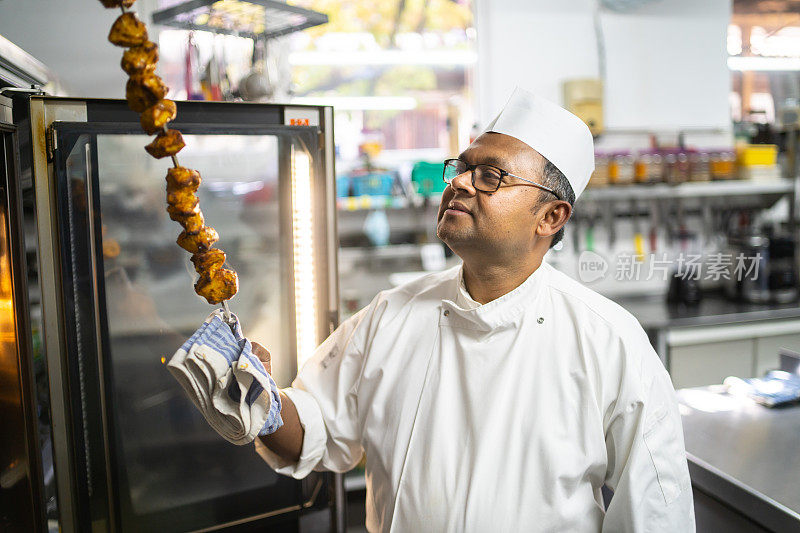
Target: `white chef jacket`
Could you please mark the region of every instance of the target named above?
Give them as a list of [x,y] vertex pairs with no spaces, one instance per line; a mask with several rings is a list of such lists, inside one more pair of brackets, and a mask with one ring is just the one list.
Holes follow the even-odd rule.
[[[461,266],[380,293],[368,306],[344,322],[317,350],[286,392],[296,406],[305,433],[299,463],[287,463],[256,440],[257,451],[277,472],[302,479],[312,470],[348,471],[366,454],[366,526],[369,531],[395,532],[450,531],[679,532],[694,531],[692,496],[679,414],[671,381],[637,320],[624,309],[544,263],[521,286],[483,306],[460,292]],[[610,505],[605,511],[600,488],[605,483],[615,492]]]

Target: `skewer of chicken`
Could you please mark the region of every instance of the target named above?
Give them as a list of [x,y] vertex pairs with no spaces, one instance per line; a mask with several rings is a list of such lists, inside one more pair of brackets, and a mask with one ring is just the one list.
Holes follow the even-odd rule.
[[168,89],[161,78],[154,73],[158,59],[158,45],[148,40],[147,27],[136,15],[128,10],[136,0],[99,0],[106,8],[121,8],[123,14],[115,21],[109,34],[109,41],[118,46],[129,48],[123,54],[121,67],[130,77],[126,86],[126,97],[130,108],[141,114],[140,121],[144,132],[157,137],[144,148],[154,158],[171,157],[173,166],[167,173],[167,211],[171,219],[180,223],[184,229],[177,239],[177,244],[193,254],[192,261],[200,277],[195,284],[195,291],[213,305],[222,303],[228,320],[230,313],[226,301],[238,292],[238,277],[234,271],[223,268],[226,257],[224,251],[212,248],[220,237],[214,228],[206,226],[196,193],[201,181],[198,171],[181,167],[176,154],[186,145],[179,130],[168,129],[168,123],[176,118],[177,110],[175,103],[165,98]]

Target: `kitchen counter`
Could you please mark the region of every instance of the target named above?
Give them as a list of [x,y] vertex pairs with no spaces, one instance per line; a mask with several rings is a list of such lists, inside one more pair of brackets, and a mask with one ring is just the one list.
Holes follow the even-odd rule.
[[[678,394],[693,488],[723,505],[733,514],[742,515],[765,530],[785,532],[800,531],[800,483],[797,476],[800,471],[800,404],[771,410],[746,398],[730,396],[721,391],[720,385],[679,390]],[[697,504],[702,500],[695,496],[699,531],[703,514]],[[753,530],[763,530],[754,526]]]
[[795,301],[785,304],[755,304],[731,301],[718,292],[704,293],[704,297],[697,306],[690,306],[668,303],[664,296],[657,296],[638,298],[619,298],[614,300],[634,315],[648,332],[675,327],[707,325],[716,325],[772,319],[800,318],[800,301]]

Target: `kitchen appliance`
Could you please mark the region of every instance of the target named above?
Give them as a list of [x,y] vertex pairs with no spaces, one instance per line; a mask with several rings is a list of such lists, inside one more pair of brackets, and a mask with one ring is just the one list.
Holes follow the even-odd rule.
[[798,277],[795,259],[796,241],[791,235],[772,234],[770,238],[769,248],[768,281],[771,302],[780,303],[787,303],[797,300],[798,294]]
[[676,236],[680,244],[681,252],[687,260],[686,263],[680,263],[672,270],[667,293],[667,301],[673,304],[681,304],[691,306],[698,305],[702,299],[702,293],[699,280],[700,273],[696,265],[689,265],[688,258],[699,255],[695,252],[698,248],[698,238],[697,234],[687,231],[683,222],[683,211],[679,206],[678,221],[679,227]]
[[604,131],[603,108],[603,83],[601,79],[593,78],[577,79],[565,80],[562,84],[564,104],[565,108],[580,118],[585,122],[594,136],[598,136]]
[[[142,148],[147,141],[136,116],[123,101],[35,96],[18,100],[13,113],[20,129],[29,132],[30,144],[20,152],[33,178],[43,342],[48,371],[58,513],[60,531],[306,531],[310,525],[343,532],[344,521],[341,477],[317,472],[300,481],[277,475],[256,455],[252,446],[235,447],[213,432],[163,365],[213,308],[194,294],[192,265],[174,241],[178,233],[165,212],[164,183],[168,162],[151,159]],[[270,347],[273,373],[280,387],[288,385],[302,363],[337,324],[338,311],[332,109],[328,107],[178,101],[177,127],[188,141],[180,160],[203,175],[199,194],[207,222],[218,230],[230,264],[239,274],[241,291],[229,304],[242,322],[245,335]]]
[[690,306],[698,305],[702,299],[702,292],[700,286],[699,281],[691,277],[686,276],[676,272],[673,272],[669,282],[667,294],[667,301],[671,303],[683,304]]
[[768,237],[760,232],[748,231],[742,234],[731,236],[728,240],[728,253],[731,258],[729,274],[724,284],[726,295],[734,300],[752,303],[768,303],[771,298],[768,266],[770,259],[770,242]]
[[726,294],[733,299],[753,303],[787,303],[795,301],[798,296],[798,279],[795,260],[796,241],[792,236],[776,232],[766,228],[762,231],[748,230],[728,238],[728,253],[731,259],[729,279],[724,281]]
[[18,154],[18,132],[12,121],[12,101],[0,95],[0,436],[0,491],[0,531],[16,532],[43,531],[45,524],[43,478],[37,415],[33,392],[34,388],[33,365],[34,353],[28,311],[25,247],[22,235],[22,198]]

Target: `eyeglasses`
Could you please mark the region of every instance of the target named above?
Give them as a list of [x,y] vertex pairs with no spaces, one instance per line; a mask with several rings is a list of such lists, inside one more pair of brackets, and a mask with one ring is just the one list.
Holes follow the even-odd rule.
[[[448,159],[444,161],[443,179],[449,186],[454,178],[466,172],[471,171],[471,175],[472,185],[475,189],[483,192],[494,193],[502,186],[504,177],[509,176],[519,179],[554,195],[557,199],[561,199],[554,190],[528,179],[517,176],[492,165],[484,164],[470,165],[459,159]],[[506,186],[514,185],[513,183]]]

